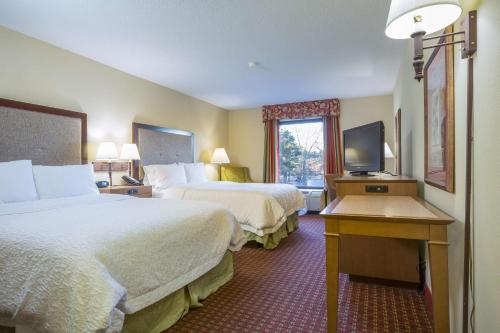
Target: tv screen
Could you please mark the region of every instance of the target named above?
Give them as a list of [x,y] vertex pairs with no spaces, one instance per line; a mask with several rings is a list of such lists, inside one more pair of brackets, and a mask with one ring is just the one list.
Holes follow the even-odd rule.
[[385,138],[384,125],[382,121],[378,121],[373,123],[343,131],[344,157],[344,168],[352,173],[366,174],[369,172],[376,172],[385,170],[384,146]]

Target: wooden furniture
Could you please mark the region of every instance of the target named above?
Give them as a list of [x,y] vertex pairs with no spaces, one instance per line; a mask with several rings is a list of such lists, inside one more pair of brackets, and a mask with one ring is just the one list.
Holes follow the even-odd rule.
[[328,333],[333,333],[337,331],[338,287],[338,277],[341,252],[342,235],[368,236],[373,237],[423,240],[428,242],[431,275],[434,322],[434,332],[438,333],[449,332],[448,274],[448,257],[447,224],[453,223],[453,219],[421,199],[410,196],[382,196],[348,195],[343,197],[339,197],[329,204],[321,213],[325,220],[326,255],[327,307]]
[[116,194],[129,195],[142,198],[152,198],[152,186],[147,186],[141,185],[137,186],[131,185],[125,185],[123,186],[112,186],[104,188],[99,189],[100,193]]
[[143,166],[157,164],[190,163],[194,163],[194,133],[189,131],[163,127],[133,122],[132,127],[132,133],[133,143],[137,145],[141,160],[133,160],[133,177],[137,179],[143,179],[144,175]]
[[[363,236],[341,235],[341,244],[340,272],[355,276],[402,281],[423,286],[420,275],[419,241],[393,238],[380,238]],[[357,195],[384,196],[397,196],[404,195],[417,197],[417,180],[402,176],[395,176],[381,175],[369,177],[365,176],[351,176],[335,177],[327,174],[326,179],[328,186],[329,197],[333,200],[336,196]]]
[[54,165],[87,164],[87,115],[83,113],[0,98],[0,162],[18,160],[32,160],[33,165]]

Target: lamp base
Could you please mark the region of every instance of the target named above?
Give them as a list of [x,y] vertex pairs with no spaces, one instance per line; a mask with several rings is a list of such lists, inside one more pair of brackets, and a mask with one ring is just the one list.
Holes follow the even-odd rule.
[[113,186],[112,175],[112,163],[110,160],[108,163],[108,170],[109,182],[110,186]]

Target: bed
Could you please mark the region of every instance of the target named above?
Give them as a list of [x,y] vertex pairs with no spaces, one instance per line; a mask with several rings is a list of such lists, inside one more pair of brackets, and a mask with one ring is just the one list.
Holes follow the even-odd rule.
[[[148,169],[172,167],[175,165],[193,168],[198,163],[194,163],[193,133],[189,132],[137,123],[133,123],[133,141],[137,144],[141,157],[141,161],[135,161],[134,173],[135,177],[142,179],[153,186],[153,196],[159,198],[204,201],[222,204],[233,213],[243,229],[248,240],[255,241],[261,244],[266,249],[273,249],[277,247],[282,239],[298,228],[298,211],[302,210],[305,206],[302,193],[294,186],[283,184],[242,183],[228,182],[212,182],[197,176],[195,181],[170,181],[168,185],[162,184],[158,181],[151,181],[151,170],[148,177],[144,177]],[[178,177],[182,176],[179,172]]]
[[[50,197],[44,191],[33,166],[34,187],[38,193],[38,199],[20,200],[0,190],[0,331],[9,330],[44,332],[160,332],[171,326],[192,307],[201,306],[200,302],[232,278],[233,271],[231,251],[238,251],[246,241],[242,231],[232,214],[222,206],[209,203],[159,199],[142,199],[126,196],[91,193],[68,196]],[[27,161],[5,162],[30,159],[35,164],[73,164],[86,162],[86,117],[80,113],[0,99],[0,166],[17,170],[31,163]],[[44,167],[49,169],[56,168],[61,173],[66,167]],[[26,196],[30,189],[18,194]],[[58,187],[54,186],[49,188],[53,193]],[[23,178],[15,181],[23,184]]]

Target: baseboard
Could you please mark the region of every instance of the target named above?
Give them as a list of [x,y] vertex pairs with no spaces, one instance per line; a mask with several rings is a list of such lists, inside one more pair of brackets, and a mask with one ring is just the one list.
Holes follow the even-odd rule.
[[425,304],[428,310],[432,315],[433,311],[432,294],[427,284],[425,284],[424,289],[424,296]]

